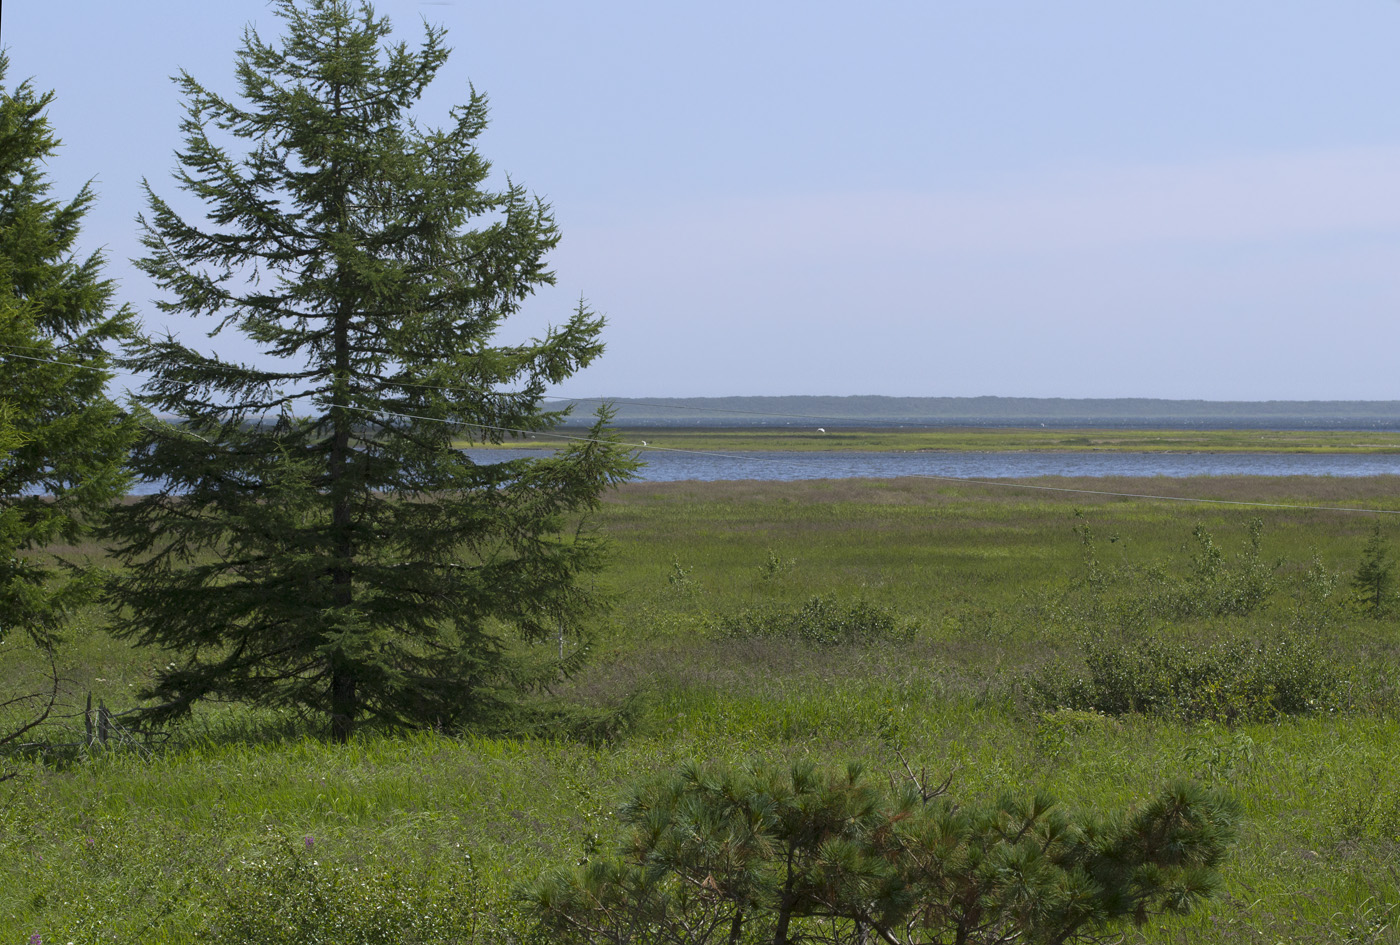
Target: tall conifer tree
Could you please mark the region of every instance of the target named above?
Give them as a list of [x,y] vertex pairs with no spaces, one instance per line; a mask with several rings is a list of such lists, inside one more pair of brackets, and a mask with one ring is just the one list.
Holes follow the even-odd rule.
[[[104,391],[112,376],[108,348],[131,331],[132,314],[125,308],[112,307],[113,283],[102,278],[102,255],[79,257],[75,248],[82,221],[95,196],[86,185],[69,201],[54,200],[43,165],[59,148],[46,113],[53,93],[38,93],[27,80],[12,88],[3,86],[9,58],[0,53],[0,642],[13,632],[25,634],[42,649],[50,649],[76,606],[88,601],[96,587],[91,574],[61,570],[49,553],[53,544],[75,542],[130,482],[124,467],[135,427]],[[32,690],[0,694],[0,704],[12,719],[18,703],[28,703],[33,711],[18,715],[24,721],[0,733],[0,745],[43,717],[55,691],[52,678]]]
[[135,472],[163,488],[118,517],[114,530],[131,570],[114,595],[127,614],[126,635],[177,654],[149,690],[155,720],[181,715],[205,697],[324,712],[338,741],[368,717],[392,724],[453,726],[469,720],[543,672],[569,671],[577,655],[525,672],[511,639],[538,640],[575,630],[596,601],[580,579],[600,564],[599,540],[576,523],[635,464],[606,434],[601,416],[590,437],[548,458],[477,464],[457,449],[462,441],[491,441],[554,427],[563,417],[542,407],[544,391],[599,356],[602,320],[583,307],[541,339],[516,346],[494,342],[496,330],[534,290],[553,281],[544,259],[559,237],[550,209],[514,183],[494,191],[475,143],[486,123],[486,101],[473,90],[443,128],[421,127],[409,113],[448,56],[443,31],[429,26],[418,48],[387,42],[391,26],[366,3],[284,0],[274,5],[285,31],[275,44],[248,29],[236,62],[240,101],[218,95],[183,71],[177,80],[188,102],[176,180],[206,211],[193,222],[148,187],[142,267],[168,295],[160,305],[168,313],[212,319],[212,336],[237,331],[260,349],[248,362],[196,350],[171,336],[141,341],[130,366],[150,376],[140,399],[155,416],[172,419],[136,453]]

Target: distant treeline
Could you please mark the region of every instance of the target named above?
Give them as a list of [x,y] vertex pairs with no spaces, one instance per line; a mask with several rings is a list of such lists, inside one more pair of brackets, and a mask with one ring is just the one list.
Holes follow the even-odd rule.
[[[913,426],[1033,426],[1131,428],[1250,428],[1273,429],[1400,429],[1400,401],[1221,401],[1136,398],[1088,399],[995,397],[895,397],[867,395],[861,396],[778,396],[670,398],[619,398],[612,401],[618,426],[784,426],[810,422],[830,426],[908,425]],[[585,422],[600,400],[569,400],[575,407],[573,422]]]

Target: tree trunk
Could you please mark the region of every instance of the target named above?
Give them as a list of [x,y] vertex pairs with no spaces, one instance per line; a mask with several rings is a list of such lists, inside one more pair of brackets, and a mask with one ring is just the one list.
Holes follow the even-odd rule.
[[[345,620],[354,603],[353,564],[355,551],[352,532],[352,483],[347,475],[352,458],[350,446],[353,421],[351,414],[351,368],[350,327],[354,304],[346,295],[343,272],[337,271],[340,292],[333,315],[332,396],[330,411],[332,434],[328,473],[331,510],[331,562],[332,606],[338,620]],[[344,651],[331,656],[331,716],[332,738],[337,743],[346,743],[353,732],[358,711],[355,673]],[[349,229],[348,190],[337,162],[333,162],[331,170],[338,183],[335,199],[339,216],[338,227],[342,234]],[[338,119],[342,112],[341,89],[338,84],[333,91],[333,110]],[[337,25],[335,32],[336,48],[340,48],[340,29]]]
[[[352,530],[351,482],[347,476],[352,458],[350,448],[352,420],[348,409],[350,365],[348,335],[348,317],[343,303],[336,315],[334,334],[335,351],[333,404],[331,408],[332,440],[329,461],[329,487],[331,506],[331,605],[338,618],[345,619],[354,603],[353,571],[354,549]],[[355,674],[343,652],[331,656],[331,719],[333,741],[345,743],[352,734],[358,712]]]
[[356,680],[353,674],[341,667],[333,671],[331,686],[331,732],[333,741],[343,744],[349,741],[354,729],[358,707],[357,703]]
[[743,909],[739,908],[736,912],[731,923],[731,928],[728,941],[729,945],[738,945],[742,931],[744,915]]

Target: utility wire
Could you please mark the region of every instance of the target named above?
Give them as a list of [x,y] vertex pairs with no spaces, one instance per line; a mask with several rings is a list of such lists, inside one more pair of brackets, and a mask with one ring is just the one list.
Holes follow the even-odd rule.
[[0,352],[0,356],[8,358],[20,359],[84,370],[90,370],[105,373],[113,373],[114,369],[85,364],[16,354],[9,352]]
[[861,424],[865,426],[906,425],[905,421],[876,418],[845,417],[832,415],[813,415],[780,413],[733,408],[661,403],[617,398],[575,397],[561,397],[548,398],[571,403],[608,403],[664,409],[718,413],[729,415],[750,416],[777,419],[797,419],[818,422]]

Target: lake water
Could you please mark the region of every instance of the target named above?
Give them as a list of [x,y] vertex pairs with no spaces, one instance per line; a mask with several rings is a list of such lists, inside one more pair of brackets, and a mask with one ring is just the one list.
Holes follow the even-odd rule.
[[[1047,476],[1086,477],[1177,477],[1246,475],[1267,476],[1355,476],[1400,475],[1400,454],[1190,453],[1092,452],[787,452],[783,451],[703,452],[642,450],[639,457],[646,462],[637,475],[639,481],[794,480],[918,476],[965,479],[1025,478]],[[467,450],[472,459],[485,463],[540,456],[549,450],[537,449]],[[154,491],[152,483],[136,482],[132,494],[144,494]]]
[[[1079,452],[725,452],[705,453],[643,449],[640,456],[646,463],[638,475],[641,481],[785,480],[917,476],[960,478],[1022,478],[1044,476],[1100,477],[1118,476],[1171,477],[1247,475],[1276,476],[1351,476],[1400,475],[1400,454],[1205,453]],[[474,460],[495,463],[510,458],[540,455],[540,450],[468,450]]]

